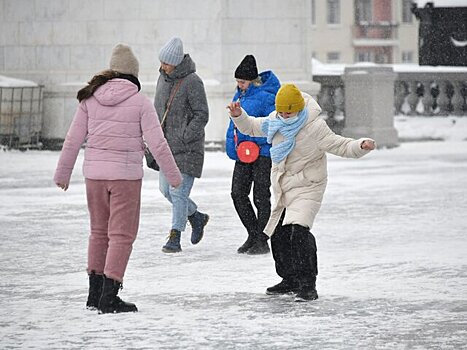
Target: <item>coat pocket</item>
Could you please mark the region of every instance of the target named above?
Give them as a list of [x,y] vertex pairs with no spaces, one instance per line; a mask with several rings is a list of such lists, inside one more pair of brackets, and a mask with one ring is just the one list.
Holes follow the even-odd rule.
[[315,183],[323,181],[327,176],[327,165],[326,156],[324,155],[319,159],[314,161],[307,167],[301,172],[301,176],[303,179],[303,183],[308,184]]

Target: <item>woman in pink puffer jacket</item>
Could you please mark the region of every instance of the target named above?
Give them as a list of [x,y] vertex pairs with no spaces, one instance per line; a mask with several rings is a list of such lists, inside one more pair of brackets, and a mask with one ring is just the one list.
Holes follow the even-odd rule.
[[68,188],[72,171],[82,144],[86,141],[83,169],[85,179],[88,207],[90,215],[91,231],[89,236],[88,255],[89,293],[86,307],[92,309],[98,309],[99,313],[132,312],[138,311],[135,304],[122,301],[117,295],[122,284],[123,278],[139,226],[141,189],[143,173],[143,162],[145,141],[171,186],[178,187],[182,180],[181,175],[165,138],[152,102],[139,92],[140,86],[138,79],[139,64],[130,47],[119,43],[113,50],[109,69],[94,76],[85,88],[80,90],[77,97],[80,103],[64,142],[54,178],[56,185],[66,191]]

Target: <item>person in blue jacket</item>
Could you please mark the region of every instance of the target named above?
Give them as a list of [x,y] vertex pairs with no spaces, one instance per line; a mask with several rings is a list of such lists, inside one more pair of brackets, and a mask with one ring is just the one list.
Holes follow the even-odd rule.
[[[270,180],[271,166],[270,149],[271,145],[267,142],[266,137],[253,137],[240,133],[231,120],[226,135],[226,153],[235,163],[232,177],[231,196],[237,213],[248,234],[248,239],[238,248],[237,253],[258,254],[265,254],[269,252],[268,237],[263,231],[271,213],[271,201]],[[254,55],[246,55],[237,68],[234,75],[237,83],[236,93],[231,101],[239,101],[244,109],[250,116],[263,117],[268,115],[275,110],[275,96],[280,87],[279,80],[272,71],[265,71],[259,74]],[[259,157],[254,161],[249,163],[240,161],[237,152],[238,145],[245,141],[251,141],[259,146]],[[253,203],[256,209],[255,213],[249,196],[253,189]]]

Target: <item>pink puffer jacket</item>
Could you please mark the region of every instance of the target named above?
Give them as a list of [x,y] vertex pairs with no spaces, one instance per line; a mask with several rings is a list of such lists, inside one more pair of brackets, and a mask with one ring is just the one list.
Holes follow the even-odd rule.
[[165,138],[153,105],[149,99],[137,91],[137,86],[128,80],[120,79],[112,79],[97,89],[93,96],[80,103],[66,137],[54,177],[55,183],[69,183],[72,171],[82,144],[86,140],[85,156],[83,166],[83,173],[86,178],[97,180],[137,180],[143,177],[144,138],[151,152],[171,185],[178,186],[182,180],[181,175]]

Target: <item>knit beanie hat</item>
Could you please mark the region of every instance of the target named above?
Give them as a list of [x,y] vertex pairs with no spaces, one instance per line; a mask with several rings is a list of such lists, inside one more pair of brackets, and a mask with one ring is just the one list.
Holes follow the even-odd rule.
[[132,75],[138,77],[139,68],[139,64],[137,59],[128,45],[120,43],[116,45],[113,49],[112,54],[110,61],[109,68],[120,73]]
[[255,80],[258,76],[258,72],[255,57],[252,55],[246,55],[239,65],[236,69],[235,72],[234,77],[238,79],[246,80],[250,81]]
[[161,62],[175,66],[178,66],[182,61],[184,57],[183,46],[181,39],[177,37],[173,37],[160,49],[159,54],[159,59]]
[[293,84],[285,84],[278,90],[275,101],[276,112],[284,112],[293,113],[301,111],[305,106],[305,101],[299,89]]

